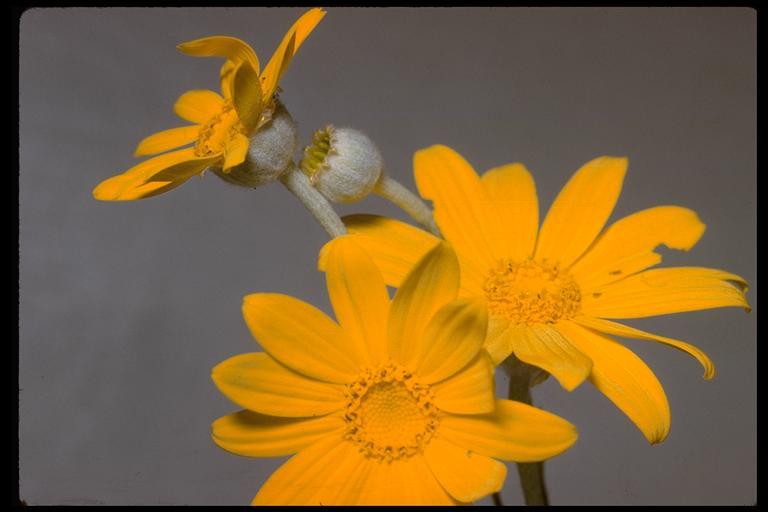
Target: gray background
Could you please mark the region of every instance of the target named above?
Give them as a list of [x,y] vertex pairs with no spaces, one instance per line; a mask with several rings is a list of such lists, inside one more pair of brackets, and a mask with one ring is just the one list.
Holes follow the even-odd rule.
[[[231,355],[257,350],[240,315],[241,298],[250,292],[269,291],[291,294],[329,311],[323,276],[315,270],[316,252],[326,240],[325,233],[279,183],[248,191],[227,185],[210,173],[158,198],[122,204],[93,201],[90,190],[101,180],[131,167],[135,144],[150,133],[182,124],[172,114],[172,103],[185,89],[217,88],[219,60],[190,58],[175,51],[176,43],[221,32],[250,41],[265,64],[284,33],[304,9],[35,9],[22,16],[20,50],[21,162],[20,179],[21,257],[20,410],[21,496],[31,504],[247,504],[266,477],[285,459],[243,459],[220,450],[208,438],[212,420],[236,409],[211,383],[209,369]],[[533,171],[544,210],[576,167],[599,155],[627,155],[631,166],[613,219],[656,204],[679,204],[695,209],[709,228],[698,246],[688,255],[665,252],[667,264],[708,266],[734,271],[755,285],[756,13],[749,9],[352,9],[332,8],[301,50],[282,83],[284,101],[299,125],[303,145],[314,130],[330,122],[363,129],[378,143],[391,174],[412,188],[412,152],[438,142],[456,148],[479,170],[517,160]],[[637,429],[588,383],[569,395],[551,379],[533,391],[537,404],[572,421],[581,430],[578,444],[546,465],[553,504],[752,504],[756,498],[755,313],[726,309],[636,321],[632,325],[694,342],[711,356],[719,369],[715,381],[705,382],[696,361],[668,347],[640,341],[627,342],[654,370],[668,393],[674,423],[668,440],[649,447]],[[404,216],[377,197],[338,210]],[[504,502],[523,503],[512,465]]]

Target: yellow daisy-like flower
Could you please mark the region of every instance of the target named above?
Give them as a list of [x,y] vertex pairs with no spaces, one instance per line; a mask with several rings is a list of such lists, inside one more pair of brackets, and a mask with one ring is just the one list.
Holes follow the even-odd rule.
[[485,307],[477,300],[455,300],[459,287],[459,264],[448,244],[438,244],[415,265],[391,302],[382,276],[368,255],[346,235],[326,244],[327,288],[338,324],[312,306],[286,295],[260,294],[246,296],[243,307],[245,322],[267,353],[251,353],[230,358],[213,369],[213,381],[226,396],[246,410],[220,418],[212,426],[213,439],[222,449],[252,458],[296,454],[267,479],[252,504],[456,504],[470,502],[502,489],[507,467],[496,459],[528,462],[541,460],[561,453],[575,442],[577,435],[573,425],[554,415],[518,402],[494,399],[493,363],[482,347],[487,325]]
[[194,56],[213,56],[227,58],[220,74],[222,96],[212,90],[194,90],[184,93],[174,105],[174,111],[179,117],[194,124],[156,133],[142,140],[135,151],[136,156],[154,155],[194,143],[192,147],[170,152],[144,161],[121,174],[105,180],[93,190],[95,199],[111,201],[132,200],[150,197],[172,190],[209,167],[220,167],[224,173],[245,161],[251,136],[265,123],[269,121],[276,107],[274,96],[281,78],[295,53],[326,13],[321,9],[315,7],[298,19],[285,36],[265,68],[261,73],[258,59],[252,48],[242,40],[226,36],[212,36],[184,43],[178,46],[181,52]]
[[[749,308],[745,298],[746,284],[742,277],[720,270],[696,267],[648,269],[662,261],[654,249],[661,244],[673,249],[688,250],[700,239],[705,227],[693,211],[678,206],[658,206],[634,213],[603,229],[619,196],[627,165],[626,158],[603,157],[590,161],[577,171],[558,195],[539,230],[538,200],[532,177],[523,165],[515,163],[488,170],[481,178],[458,153],[445,146],[434,146],[414,154],[415,179],[422,197],[433,201],[435,218],[442,233],[456,251],[461,267],[460,298],[483,298],[490,316],[487,347],[497,365],[513,353],[521,360],[550,372],[569,392],[587,378],[637,425],[650,443],[661,442],[670,429],[670,412],[664,390],[651,370],[635,354],[611,338],[615,336],[661,342],[691,354],[703,365],[705,380],[714,377],[714,364],[700,349],[682,341],[652,334],[607,319],[636,318],[729,306]],[[438,238],[399,221],[360,214],[345,219],[350,232],[375,260],[389,285],[399,286],[413,262],[439,242]]]

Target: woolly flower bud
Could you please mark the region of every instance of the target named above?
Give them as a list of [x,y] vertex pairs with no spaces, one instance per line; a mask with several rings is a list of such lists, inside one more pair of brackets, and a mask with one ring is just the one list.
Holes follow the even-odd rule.
[[382,174],[383,160],[374,143],[365,135],[359,131],[349,128],[335,128],[331,125],[315,132],[311,146],[306,147],[300,167],[320,193],[330,201],[338,203],[352,203],[361,200],[371,192]]
[[297,130],[295,122],[282,104],[278,102],[271,119],[258,129],[251,138],[246,159],[243,163],[232,168],[226,173],[220,168],[211,169],[215,174],[229,183],[245,187],[253,188],[274,180],[284,172],[291,162],[297,143]]

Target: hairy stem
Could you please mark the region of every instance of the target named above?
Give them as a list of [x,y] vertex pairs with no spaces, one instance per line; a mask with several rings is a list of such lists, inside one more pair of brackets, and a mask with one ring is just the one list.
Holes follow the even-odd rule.
[[287,189],[297,197],[332,238],[344,235],[347,233],[345,226],[327,199],[318,191],[312,185],[308,177],[295,166],[295,164],[291,164],[284,174],[281,175],[280,180]]
[[395,204],[403,210],[417,222],[434,234],[439,237],[440,233],[435,223],[431,209],[415,194],[385,173],[383,173],[372,192],[387,199]]

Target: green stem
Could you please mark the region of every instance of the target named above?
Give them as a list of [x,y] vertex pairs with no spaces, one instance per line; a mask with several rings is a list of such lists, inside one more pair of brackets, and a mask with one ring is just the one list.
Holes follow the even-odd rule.
[[417,222],[427,229],[436,236],[441,236],[434,220],[432,210],[415,194],[385,173],[383,173],[372,192],[392,202],[403,210]]
[[347,232],[344,225],[331,205],[325,197],[312,186],[308,177],[295,166],[292,162],[289,167],[279,179],[288,190],[295,195],[332,238],[345,235]]
[[[544,466],[542,461],[534,463],[517,463],[518,471],[526,505],[545,506],[549,504],[544,478]],[[538,370],[520,361],[513,354],[507,361],[510,376],[509,387],[509,399],[532,405],[530,387],[532,377]]]

